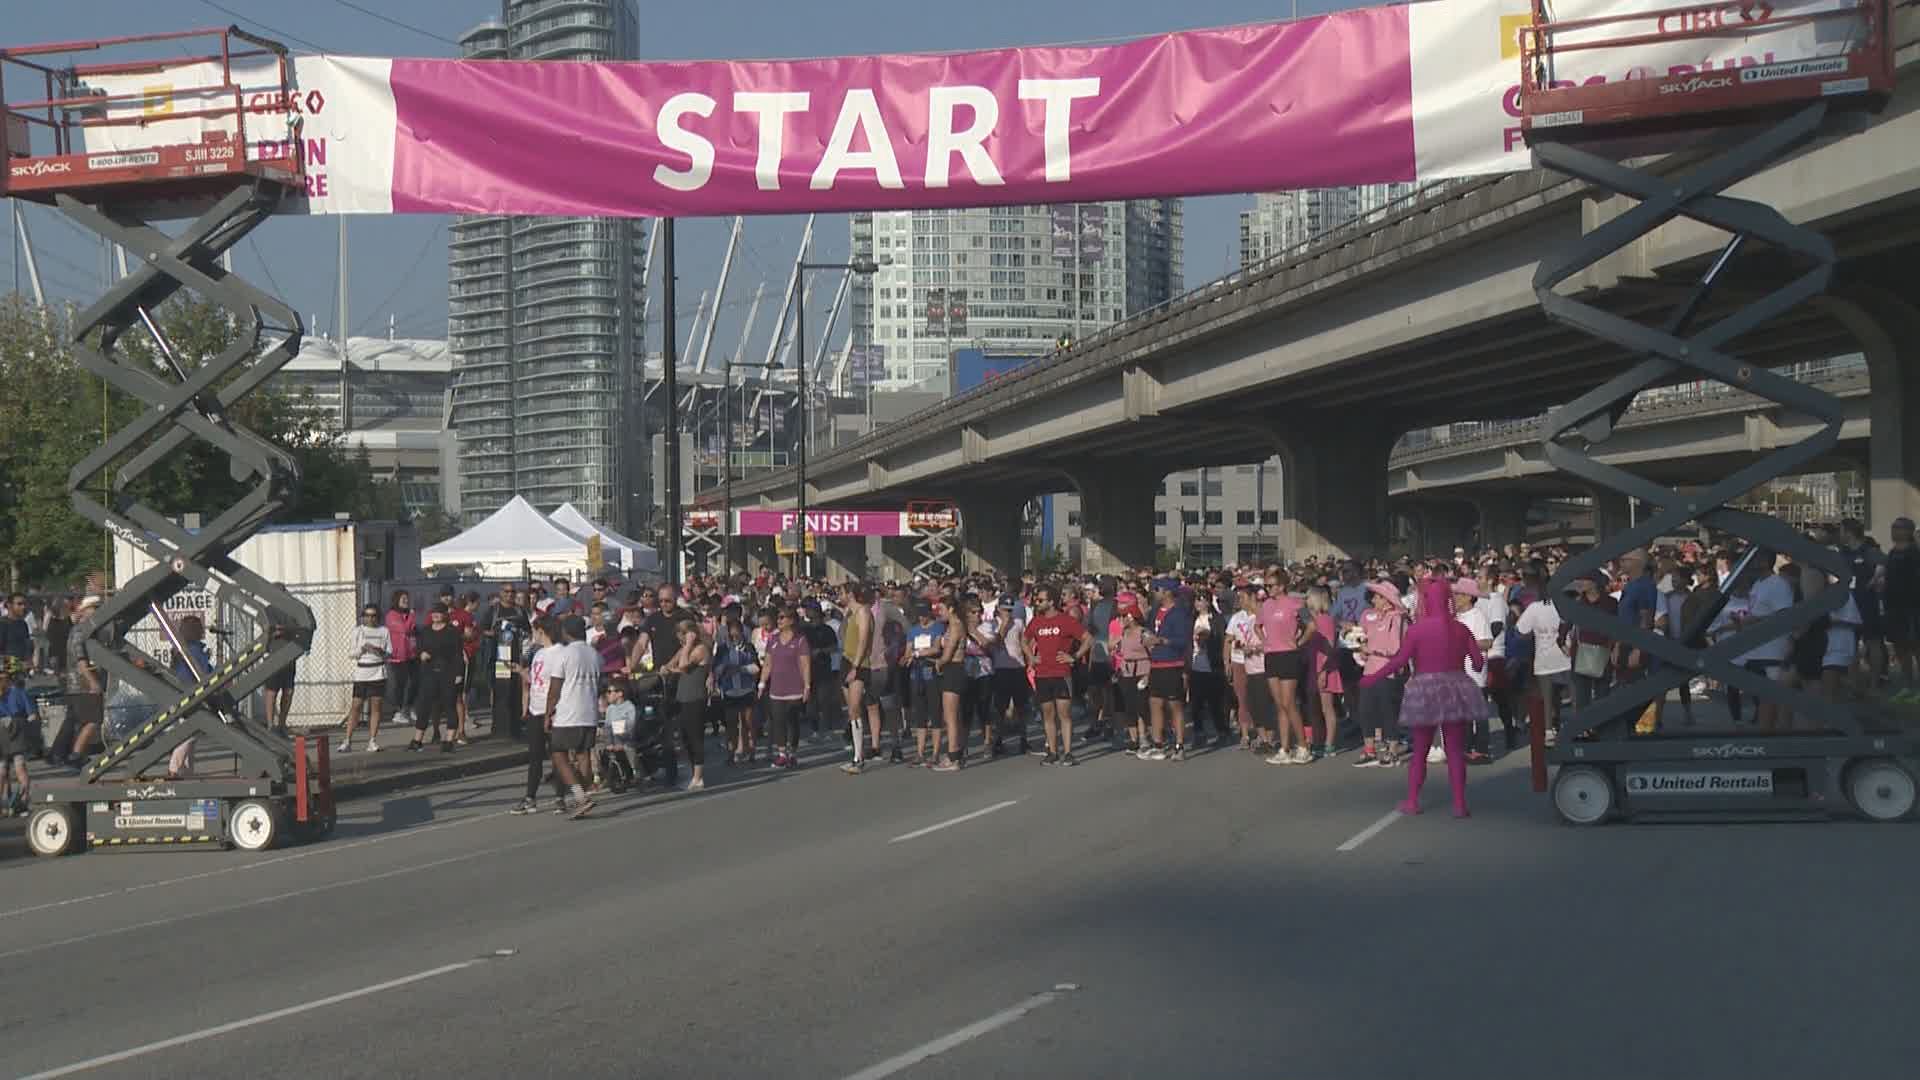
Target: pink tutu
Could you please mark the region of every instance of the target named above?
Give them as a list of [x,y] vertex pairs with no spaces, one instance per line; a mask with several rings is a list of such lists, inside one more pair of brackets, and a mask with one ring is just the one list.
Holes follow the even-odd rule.
[[1412,677],[1405,688],[1399,719],[1402,727],[1434,727],[1450,723],[1474,723],[1487,717],[1487,701],[1482,691],[1464,671],[1419,674]]

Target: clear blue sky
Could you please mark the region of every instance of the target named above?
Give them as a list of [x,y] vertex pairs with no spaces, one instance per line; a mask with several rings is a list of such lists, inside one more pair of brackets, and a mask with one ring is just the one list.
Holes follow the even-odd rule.
[[[975,0],[961,5],[875,0],[804,4],[783,0],[723,0],[717,3],[637,3],[643,58],[724,58],[856,54],[1102,40],[1292,16],[1291,0],[1104,0],[1098,4],[1060,0]],[[476,0],[89,0],[79,4],[7,0],[2,44],[16,45],[218,25],[236,21],[220,7],[243,14],[242,26],[286,40],[298,50],[386,56],[453,56],[458,34],[499,10],[499,4]],[[351,333],[384,335],[392,315],[402,336],[444,337],[446,320],[445,221],[441,216],[349,217],[348,222]],[[270,222],[236,252],[237,270],[262,283],[261,257],[286,298],[331,333],[335,322],[336,219],[287,219]],[[750,218],[717,334],[716,353],[736,340],[755,282],[764,279],[777,296],[799,240],[798,218]],[[27,212],[50,296],[91,299],[99,292],[100,248],[53,211],[31,206]],[[1247,197],[1215,197],[1187,201],[1185,261],[1189,286],[1229,271],[1237,257],[1237,211],[1251,203]],[[701,293],[715,284],[728,225],[725,220],[692,219],[679,228],[681,333]],[[823,216],[815,231],[817,257],[843,256],[848,235],[843,216]],[[1299,15],[1354,5],[1346,0],[1302,0]],[[13,260],[0,261],[0,291],[13,287]],[[817,283],[814,320],[823,316],[830,294]],[[427,33],[402,28],[365,12],[377,12]],[[772,317],[763,309],[759,329],[763,341]]]

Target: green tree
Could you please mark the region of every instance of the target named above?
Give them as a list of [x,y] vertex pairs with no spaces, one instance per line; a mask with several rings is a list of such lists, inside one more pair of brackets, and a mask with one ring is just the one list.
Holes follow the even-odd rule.
[[[0,387],[0,472],[0,555],[11,583],[72,583],[107,560],[102,530],[74,512],[66,487],[70,470],[101,445],[105,433],[118,432],[148,409],[146,404],[110,388],[75,362],[65,331],[71,313],[41,309],[16,296],[0,301]],[[310,521],[345,512],[359,518],[404,518],[397,485],[377,479],[364,452],[349,453],[331,416],[304,397],[296,398],[270,384],[235,403],[229,418],[285,451],[300,469],[303,481],[275,521]],[[132,481],[127,493],[163,514],[218,514],[252,487],[252,477],[234,478],[225,453],[195,438]],[[237,330],[224,310],[203,302],[175,299],[153,313],[181,368],[190,374],[234,342]],[[114,354],[131,370],[146,373],[168,386],[179,382],[148,336],[138,329],[122,337]],[[163,434],[164,428],[108,467],[116,469]],[[108,474],[104,469],[86,485],[96,493]]]

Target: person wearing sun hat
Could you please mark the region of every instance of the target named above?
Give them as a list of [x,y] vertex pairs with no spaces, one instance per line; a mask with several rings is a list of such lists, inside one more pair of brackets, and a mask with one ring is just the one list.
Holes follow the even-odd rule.
[[[1389,678],[1360,684],[1355,691],[1355,713],[1365,740],[1363,752],[1353,767],[1391,766],[1394,762],[1393,740],[1398,734],[1398,718],[1404,681]],[[1361,650],[1361,675],[1368,676],[1384,668],[1400,647],[1407,619],[1400,589],[1390,581],[1375,581],[1367,585],[1370,605],[1359,617],[1363,643]]]

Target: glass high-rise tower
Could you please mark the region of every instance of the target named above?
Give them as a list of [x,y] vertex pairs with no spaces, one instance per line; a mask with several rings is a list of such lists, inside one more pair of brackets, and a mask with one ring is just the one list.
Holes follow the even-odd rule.
[[[451,424],[458,441],[462,523],[476,523],[518,494],[548,512],[570,501],[586,516],[620,530],[632,527],[640,512],[640,436],[625,423],[638,382],[643,347],[645,223],[637,220],[560,217],[513,218],[491,215],[458,217],[449,230],[449,334],[455,367]],[[601,61],[631,59],[638,55],[638,23],[629,0],[503,0],[500,17],[481,23],[459,38],[464,59]]]
[[855,276],[852,287],[853,345],[868,349],[880,386],[893,389],[946,377],[950,350],[971,345],[996,351],[1042,355],[1064,337],[1083,336],[1162,303],[1183,291],[1183,219],[1180,199],[1149,199],[1061,206],[1016,206],[953,210],[870,212],[851,216],[853,256],[892,260],[874,276]]

